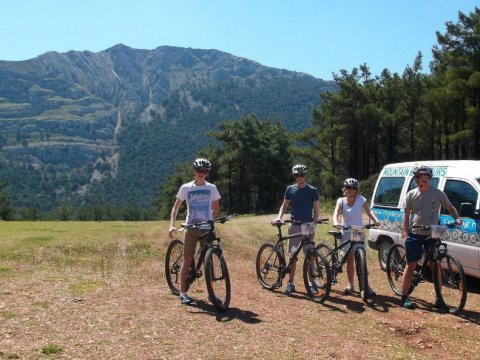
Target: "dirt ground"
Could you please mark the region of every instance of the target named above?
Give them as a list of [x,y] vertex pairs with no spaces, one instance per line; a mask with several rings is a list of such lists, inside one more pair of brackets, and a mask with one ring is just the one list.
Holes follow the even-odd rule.
[[[283,294],[284,287],[274,292],[262,289],[255,275],[255,250],[263,240],[247,240],[240,220],[221,235],[227,237],[237,237],[237,242],[225,242],[224,251],[232,281],[232,298],[230,310],[222,314],[217,313],[208,301],[203,277],[188,293],[196,300],[192,306],[181,306],[178,297],[171,294],[164,279],[163,260],[168,242],[154,241],[155,255],[140,261],[126,258],[102,268],[85,268],[78,265],[60,264],[40,260],[41,254],[28,263],[9,261],[14,271],[0,277],[0,358],[40,359],[45,358],[72,359],[383,359],[480,359],[480,282],[470,278],[470,289],[465,310],[458,316],[440,313],[432,309],[434,298],[433,283],[420,284],[411,297],[418,307],[414,310],[401,309],[399,299],[389,287],[386,276],[375,261],[376,252],[369,250],[370,281],[377,294],[375,305],[367,307],[357,295],[347,296],[343,294],[347,274],[341,274],[338,284],[334,286],[330,298],[323,304],[314,303],[306,296],[300,269],[296,281],[297,292],[289,296]],[[62,349],[51,355],[44,354],[54,345]]]

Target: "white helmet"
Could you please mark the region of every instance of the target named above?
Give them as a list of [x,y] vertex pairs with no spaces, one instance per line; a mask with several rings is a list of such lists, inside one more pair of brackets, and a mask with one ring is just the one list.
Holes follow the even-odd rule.
[[353,178],[347,178],[344,182],[344,187],[354,187],[358,189],[360,184],[359,185],[359,181]]
[[199,158],[195,160],[193,164],[194,169],[201,170],[210,170],[211,168],[211,162],[206,159],[202,158]]
[[304,174],[308,173],[308,171],[307,166],[306,166],[302,164],[297,164],[292,167],[292,174]]

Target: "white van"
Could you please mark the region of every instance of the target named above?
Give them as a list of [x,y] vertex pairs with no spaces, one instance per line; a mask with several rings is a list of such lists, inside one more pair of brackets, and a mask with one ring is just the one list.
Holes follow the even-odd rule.
[[[401,231],[404,212],[402,205],[407,192],[416,187],[412,171],[416,165],[427,165],[433,169],[433,175],[430,184],[444,191],[458,211],[463,222],[463,227],[449,230],[444,236],[443,240],[447,243],[448,250],[457,256],[464,268],[466,274],[480,278],[480,201],[479,197],[480,189],[480,161],[471,161],[467,160],[451,161],[424,161],[399,163],[386,165],[382,170],[377,181],[371,202],[371,208],[381,222],[381,228],[369,230],[368,244],[372,248],[378,250],[378,257],[381,268],[385,269],[385,263],[389,248],[394,243],[401,242]],[[454,220],[445,209],[441,209],[439,220],[440,224],[450,223]]]

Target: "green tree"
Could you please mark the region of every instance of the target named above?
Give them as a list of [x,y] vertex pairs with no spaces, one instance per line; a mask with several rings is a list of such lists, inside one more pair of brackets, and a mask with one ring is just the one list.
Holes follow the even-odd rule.
[[12,220],[14,211],[9,199],[6,193],[6,191],[4,191],[5,187],[6,187],[4,183],[0,182],[0,219],[7,220]]

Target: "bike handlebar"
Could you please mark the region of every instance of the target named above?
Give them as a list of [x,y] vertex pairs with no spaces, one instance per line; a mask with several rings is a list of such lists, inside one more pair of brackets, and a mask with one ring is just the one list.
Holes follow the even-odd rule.
[[[356,230],[367,229],[376,228],[375,225],[376,224],[365,224],[363,225],[350,225],[352,226],[338,225],[341,229],[346,230]],[[334,227],[336,227],[335,225]]]
[[[415,228],[424,230],[428,231],[432,229],[432,226],[438,226],[436,225],[412,225],[412,228]],[[459,226],[457,225],[453,222],[454,223],[439,224],[445,226],[449,228],[455,228]]]
[[[296,224],[294,225],[299,225],[303,224],[312,223],[312,221],[307,221],[307,222],[295,220],[277,220],[275,223],[276,226],[281,226],[286,224],[287,223]],[[317,219],[315,223],[318,224],[323,224],[327,223],[329,219],[327,218],[320,218],[322,219]]]
[[226,216],[217,218],[217,219],[201,222],[194,224],[181,224],[181,225],[183,229],[198,228],[202,226],[202,225],[213,224],[218,222],[222,224],[228,221],[237,216],[236,214],[232,214]]

